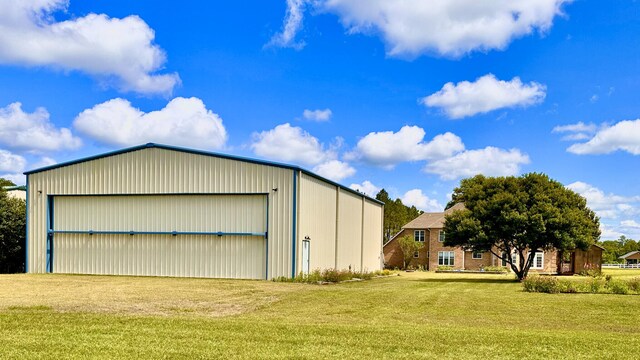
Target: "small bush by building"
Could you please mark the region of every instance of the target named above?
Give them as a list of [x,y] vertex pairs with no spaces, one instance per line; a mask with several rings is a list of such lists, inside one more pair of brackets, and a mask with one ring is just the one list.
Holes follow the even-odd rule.
[[327,283],[337,283],[345,281],[357,279],[360,280],[369,280],[375,277],[384,276],[388,276],[393,273],[389,270],[381,270],[370,272],[366,271],[356,272],[349,270],[344,270],[328,269],[322,270],[316,269],[307,274],[301,273],[294,278],[280,277],[272,279],[278,282],[310,283],[318,284]]

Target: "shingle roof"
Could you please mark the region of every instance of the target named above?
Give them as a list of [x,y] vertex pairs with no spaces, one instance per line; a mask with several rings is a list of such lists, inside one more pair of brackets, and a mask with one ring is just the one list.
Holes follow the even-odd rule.
[[457,210],[464,210],[464,203],[458,203],[443,212],[426,212],[422,214],[415,219],[403,226],[403,229],[424,229],[439,228],[443,228],[444,226],[445,215]]
[[635,254],[640,253],[640,251],[632,251],[628,253],[619,257],[619,259],[626,259],[626,258]]

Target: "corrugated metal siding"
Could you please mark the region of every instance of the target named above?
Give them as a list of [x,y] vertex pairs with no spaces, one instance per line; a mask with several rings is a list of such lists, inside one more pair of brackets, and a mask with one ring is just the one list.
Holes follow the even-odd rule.
[[227,193],[268,193],[269,211],[269,258],[269,278],[279,276],[289,276],[291,272],[293,204],[293,170],[227,159],[156,148],[148,148],[135,151],[54,169],[29,175],[29,223],[28,227],[29,247],[28,258],[29,272],[39,273],[46,272],[46,235],[47,195],[142,194]]
[[310,244],[310,270],[335,268],[336,224],[336,213],[337,209],[336,202],[336,187],[306,174],[302,174],[300,184],[299,241],[301,242],[307,236],[311,239]]
[[221,232],[266,233],[266,195],[133,195],[131,196],[54,196],[54,230],[136,231]]
[[382,218],[383,207],[380,205],[365,199],[364,209],[363,258],[363,269],[369,271],[381,270],[382,264],[383,219]]
[[362,226],[362,207],[363,199],[359,196],[340,189],[338,204],[338,233],[336,269],[346,269],[350,267],[355,271],[359,271],[361,267]]
[[111,235],[55,234],[53,273],[62,273],[136,275],[198,277],[264,279],[265,265],[265,244],[263,238],[252,236],[223,236],[181,235],[177,236],[165,235]]

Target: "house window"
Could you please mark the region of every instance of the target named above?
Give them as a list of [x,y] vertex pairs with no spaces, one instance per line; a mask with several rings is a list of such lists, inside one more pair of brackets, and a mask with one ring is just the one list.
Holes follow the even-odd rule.
[[418,258],[419,256],[419,252],[417,251],[415,251],[413,255],[414,258]]
[[[513,252],[511,256],[512,264],[516,266],[518,266],[518,257],[517,253]],[[503,252],[502,255],[503,259],[502,260],[502,266],[508,266],[508,264],[506,260],[508,256],[507,254]]]
[[482,259],[483,257],[483,253],[481,252],[473,252],[472,255],[472,259]]
[[533,261],[531,268],[534,269],[543,269],[544,261],[544,253],[542,252],[536,252]]
[[415,230],[414,233],[414,240],[418,242],[424,242],[425,240],[425,230]]
[[453,266],[454,264],[454,252],[452,251],[439,251],[438,254],[438,265],[445,266]]
[[445,231],[441,231],[443,230],[439,231],[439,242],[444,242],[445,238]]

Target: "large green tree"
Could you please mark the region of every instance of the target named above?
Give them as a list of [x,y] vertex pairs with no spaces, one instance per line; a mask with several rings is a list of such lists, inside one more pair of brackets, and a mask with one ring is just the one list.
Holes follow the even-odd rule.
[[603,253],[603,263],[622,263],[625,261],[619,258],[619,257],[633,251],[640,251],[640,243],[623,235],[622,235],[616,240],[609,240],[603,241],[600,245],[604,247],[605,249]]
[[15,186],[15,183],[9,180],[2,178],[0,178],[0,189],[9,186]]
[[25,255],[26,209],[26,205],[24,200],[7,196],[6,192],[0,188],[0,273],[15,273],[24,271]]
[[[517,177],[487,177],[480,175],[463,180],[453,193],[452,201],[464,203],[466,209],[453,212],[445,217],[446,246],[455,246],[479,252],[489,251],[507,263],[520,280],[526,278],[535,258],[535,251],[586,249],[598,240],[600,234],[598,217],[587,206],[584,198],[543,174],[532,173]],[[516,262],[510,254],[515,254]]]

